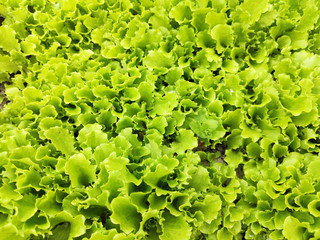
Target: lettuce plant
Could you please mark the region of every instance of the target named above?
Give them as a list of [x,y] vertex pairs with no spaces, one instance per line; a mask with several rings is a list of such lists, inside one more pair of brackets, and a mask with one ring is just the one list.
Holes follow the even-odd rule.
[[2,0],[0,4],[0,85],[6,89],[0,96],[0,101],[8,102],[0,113],[0,239],[103,240],[157,239],[167,240],[290,239],[320,239],[320,158],[319,154],[320,58],[320,2],[316,0],[301,1],[273,0],[89,0]]

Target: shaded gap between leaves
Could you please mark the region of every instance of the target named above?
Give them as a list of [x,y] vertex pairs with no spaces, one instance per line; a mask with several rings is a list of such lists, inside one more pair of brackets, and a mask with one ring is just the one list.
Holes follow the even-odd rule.
[[3,24],[3,21],[6,19],[0,15],[0,26],[4,25]]

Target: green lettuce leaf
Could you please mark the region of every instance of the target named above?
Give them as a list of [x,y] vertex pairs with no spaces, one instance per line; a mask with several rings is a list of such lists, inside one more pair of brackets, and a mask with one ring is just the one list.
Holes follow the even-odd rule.
[[45,134],[46,138],[50,139],[52,143],[56,148],[56,149],[60,151],[64,154],[68,156],[69,156],[73,153],[74,149],[74,139],[66,129],[61,127],[54,127],[45,131],[44,136]]
[[216,140],[224,136],[225,132],[225,131],[221,123],[221,121],[214,117],[209,117],[205,111],[203,110],[199,110],[197,116],[194,117],[190,124],[190,128],[201,138],[208,139]]
[[112,214],[110,217],[113,222],[120,225],[121,230],[127,234],[131,232],[136,232],[139,228],[139,224],[142,219],[140,214],[137,212],[137,208],[130,202],[128,198],[120,197],[116,197],[111,203]]
[[197,145],[197,139],[194,135],[192,131],[184,129],[179,130],[179,134],[171,145],[174,151],[179,154],[183,154],[187,150],[195,148]]
[[6,51],[9,52],[14,49],[18,50],[20,47],[18,41],[15,36],[16,35],[14,30],[8,26],[4,25],[2,26],[0,26],[0,32],[2,33],[0,39],[0,48],[1,48]]
[[163,219],[162,226],[162,230],[163,232],[161,236],[160,234],[160,239],[163,240],[168,240],[173,238],[180,239],[189,239],[191,235],[191,228],[183,216],[176,217],[167,212],[165,212],[162,216],[164,220]]
[[66,173],[69,175],[72,187],[78,187],[87,186],[96,180],[95,170],[95,166],[90,164],[90,162],[86,157],[84,154],[80,153],[73,155],[67,160],[65,168]]

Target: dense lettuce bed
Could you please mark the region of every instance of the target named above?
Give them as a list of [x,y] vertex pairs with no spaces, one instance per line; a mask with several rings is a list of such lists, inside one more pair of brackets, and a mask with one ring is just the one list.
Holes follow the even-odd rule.
[[320,239],[320,159],[319,154],[320,64],[319,1],[267,0],[154,0],[1,0],[0,5],[0,82],[5,85],[8,103],[0,113],[0,239],[52,239],[56,240],[79,239],[101,240],[148,239],[172,240],[229,239]]

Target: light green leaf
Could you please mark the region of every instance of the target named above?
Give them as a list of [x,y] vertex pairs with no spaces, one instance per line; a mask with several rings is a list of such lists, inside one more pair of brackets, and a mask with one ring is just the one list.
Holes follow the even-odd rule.
[[35,205],[36,201],[36,196],[35,196],[31,194],[27,194],[29,195],[24,195],[23,198],[17,201],[16,202],[17,211],[18,213],[16,217],[20,220],[19,221],[25,222],[26,221],[29,219],[36,213],[37,209]]
[[171,55],[171,54],[160,51],[149,51],[148,55],[145,57],[143,61],[144,65],[145,65],[150,68],[169,68],[173,66],[173,58]]
[[12,73],[18,71],[18,67],[12,60],[12,58],[6,55],[0,55],[0,72],[7,72]]
[[217,41],[217,49],[218,53],[222,53],[223,50],[227,47],[231,46],[232,42],[233,42],[232,29],[229,25],[223,24],[218,24],[212,28],[211,35],[213,39]]
[[166,79],[165,77],[167,83],[169,84],[173,84],[180,79],[183,74],[183,72],[182,68],[173,67],[171,68],[170,69],[166,75]]
[[69,155],[71,155],[74,150],[74,139],[69,132],[65,128],[59,127],[53,127],[45,131],[45,134],[46,138],[50,139],[53,145],[60,151],[64,154]]
[[224,136],[225,132],[220,120],[219,121],[216,117],[210,116],[208,116],[206,112],[202,109],[198,111],[197,116],[193,117],[193,118],[190,123],[190,127],[200,138],[216,140]]
[[166,196],[164,195],[159,196],[154,192],[150,194],[148,198],[148,201],[150,205],[150,208],[154,210],[159,210],[165,208],[167,204],[166,200]]
[[206,24],[206,16],[207,14],[210,10],[207,8],[206,7],[208,3],[208,0],[204,0],[201,2],[202,1],[198,1],[199,6],[204,6],[204,8],[200,7],[201,8],[194,11],[193,10],[192,21],[192,25],[196,28],[198,32],[208,29],[208,24]]
[[310,212],[313,216],[317,218],[320,217],[320,210],[319,212],[320,206],[320,201],[318,200],[314,200],[312,201],[308,204],[308,208]]
[[305,12],[304,13],[300,20],[300,21],[296,29],[298,30],[296,31],[303,31],[305,32],[313,29],[314,26],[319,18],[319,15],[317,14],[319,9],[317,8],[320,6],[316,7],[314,3],[311,3],[307,5],[303,12]]
[[51,117],[55,118],[58,114],[55,108],[53,107],[55,106],[50,105],[48,106],[47,106],[44,108],[40,109],[40,116],[42,119],[46,117]]
[[55,127],[59,127],[63,124],[62,123],[61,121],[56,119],[52,117],[46,117],[42,118],[40,122],[39,127],[42,130],[49,130],[51,128]]
[[320,160],[315,160],[311,162],[308,167],[308,176],[309,174],[312,178],[316,179],[319,179],[320,177]]
[[191,228],[184,217],[182,215],[178,217],[176,217],[167,212],[165,212],[162,216],[164,220],[162,223],[163,232],[160,236],[160,240],[173,240],[171,239],[181,240],[190,239],[191,233]]
[[206,22],[211,28],[217,25],[222,24],[226,24],[227,20],[225,13],[219,13],[213,11],[209,12],[206,16],[206,20],[205,20]]
[[57,201],[57,196],[56,192],[52,191],[50,191],[46,193],[46,194],[42,199],[38,199],[37,201],[37,205],[38,209],[44,212],[49,215],[53,216],[58,213],[61,212],[62,208],[61,203],[60,205]]
[[188,28],[188,27],[189,26],[185,25],[180,28],[179,29],[179,33],[178,31],[177,37],[180,41],[182,44],[186,44],[188,42],[194,42],[195,38],[194,32],[193,32],[192,28]]
[[114,150],[115,146],[113,144],[109,143],[104,143],[100,145],[95,149],[93,156],[97,163],[97,165],[98,165],[106,159]]
[[24,240],[25,238],[19,235],[18,232],[17,227],[13,225],[15,224],[9,223],[5,225],[0,227],[0,240],[14,239],[17,240]]
[[183,4],[179,4],[179,5],[173,7],[169,13],[169,17],[172,18],[173,18],[178,22],[180,23],[186,21],[191,20],[192,14],[191,9],[187,6]]
[[184,129],[180,129],[178,135],[175,140],[171,145],[175,152],[179,154],[183,154],[186,150],[192,149],[196,147],[197,147],[198,143],[197,144],[197,139],[192,131]]
[[217,235],[217,239],[220,240],[232,240],[233,238],[232,234],[231,234],[229,230],[228,232],[228,229],[224,227],[225,228],[223,228],[219,230],[218,229]]
[[178,94],[175,92],[169,92],[164,96],[160,98],[156,98],[154,104],[154,106],[151,112],[150,111],[151,116],[160,115],[165,115],[163,116],[170,115],[171,115],[173,110],[178,104]]
[[[196,41],[198,46],[202,48],[212,48],[215,46],[215,42],[212,38],[210,34],[206,31],[202,31],[197,34],[197,36]],[[212,61],[216,60],[219,61],[219,57],[213,52],[212,53],[212,49],[206,49],[206,54],[208,61],[212,62]]]
[[85,217],[82,215],[77,215],[73,217],[71,214],[66,211],[64,211],[57,214],[53,217],[50,220],[50,221],[52,228],[52,233],[55,235],[49,235],[49,238],[56,240],[61,239],[65,239],[67,236],[67,239],[72,239],[78,237],[82,235],[86,232],[85,221]]
[[102,126],[96,123],[94,124],[87,124],[79,131],[78,142],[79,142],[81,146],[92,147],[90,148],[94,149],[101,144],[106,143],[108,143],[108,136],[106,133],[102,132]]
[[24,89],[23,92],[22,92],[25,99],[27,103],[32,102],[36,102],[42,100],[43,96],[41,90],[37,89],[34,87],[28,87]]
[[100,45],[103,43],[103,38],[104,40],[103,36],[105,32],[103,29],[99,28],[97,29],[93,29],[93,31],[91,33],[91,38],[94,43],[96,43]]
[[130,202],[128,198],[122,197],[116,197],[111,203],[112,214],[110,217],[112,222],[113,222],[120,225],[121,230],[128,234],[132,232],[136,232],[139,228],[140,222],[142,219],[141,214],[137,212],[137,208]]
[[193,205],[191,209],[195,211],[200,211],[203,213],[205,222],[209,224],[215,219],[218,217],[220,209],[221,209],[222,202],[219,197],[218,195],[206,195],[203,201],[204,202],[197,202]]
[[293,124],[294,122],[296,126],[300,126],[305,127],[310,124],[311,124],[316,121],[316,120],[318,117],[318,111],[315,109],[313,109],[309,112],[304,112],[296,116],[293,116],[292,118]]
[[61,3],[61,9],[65,11],[71,11],[71,12],[75,11],[77,2],[76,0],[62,0]]
[[294,240],[300,240],[304,233],[308,227],[309,226],[305,223],[299,223],[301,222],[297,219],[291,216],[289,216],[285,219],[283,227],[283,234],[287,239]]
[[209,173],[206,168],[202,167],[203,166],[198,166],[196,169],[189,172],[191,178],[189,179],[188,183],[189,183],[187,187],[190,188],[194,188],[197,192],[199,191],[206,192],[207,190],[207,188],[209,188],[211,184]]
[[234,151],[229,149],[227,149],[225,153],[226,157],[225,156],[224,161],[228,163],[228,165],[232,166],[236,168],[237,168],[240,163],[243,162],[243,156],[241,152]]
[[13,29],[8,26],[4,25],[2,26],[0,26],[0,47],[4,50],[9,52],[14,49],[19,50],[19,44],[16,38],[15,37],[15,33]]
[[116,132],[120,132],[124,129],[128,128],[132,128],[134,125],[134,123],[132,121],[130,117],[126,116],[125,116],[119,120],[116,124],[117,128]]
[[156,129],[162,134],[166,133],[165,132],[165,129],[168,125],[166,118],[163,116],[159,116],[161,117],[157,117],[153,119],[151,119],[153,120],[149,122],[147,126],[149,130],[150,129],[154,128]]
[[32,187],[38,190],[40,190],[39,181],[40,183],[41,175],[38,170],[36,170],[32,167],[31,166],[30,170],[24,170],[17,180],[17,187],[20,188],[25,188]]
[[114,151],[113,154],[112,152],[108,158],[106,158],[105,163],[106,166],[109,171],[120,170],[124,168],[129,162],[129,160],[127,158],[123,157],[119,157],[115,156],[115,155]]
[[49,235],[48,238],[50,240],[67,240],[69,239],[70,231],[70,223],[68,222],[63,222],[54,226],[54,228],[52,230],[52,235]]
[[95,166],[90,164],[90,161],[86,158],[84,154],[80,153],[71,156],[67,161],[65,168],[66,173],[69,175],[71,182],[72,187],[76,188],[77,187],[87,186],[91,183],[95,181],[96,177],[95,172]]
[[140,94],[137,88],[129,87],[127,88],[125,88],[124,91],[124,98],[126,98],[132,101],[135,101],[139,99],[140,98]]
[[146,173],[144,177],[144,181],[149,185],[153,187],[157,188],[158,184],[160,180],[161,179],[166,176],[170,174],[172,171],[162,164],[158,164],[155,170],[156,171]]
[[292,49],[296,50],[299,49],[303,49],[307,47],[308,45],[308,33],[303,31],[293,31],[289,33],[288,34],[289,38],[290,36],[291,41],[291,45]]
[[240,5],[239,9],[241,9],[244,13],[243,17],[244,23],[251,24],[252,24],[259,20],[260,17],[262,13],[266,11],[268,6],[268,0],[254,1],[256,0],[246,0]]
[[154,100],[153,96],[154,92],[153,93],[154,87],[151,83],[145,82],[141,82],[138,88],[138,89],[140,93],[140,100],[146,102],[148,107],[151,106]]

